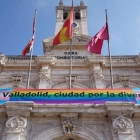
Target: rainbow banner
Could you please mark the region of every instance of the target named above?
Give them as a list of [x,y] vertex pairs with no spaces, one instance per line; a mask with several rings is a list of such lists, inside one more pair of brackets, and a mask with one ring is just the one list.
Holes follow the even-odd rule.
[[140,104],[140,88],[133,88],[131,89],[135,92],[134,93],[136,100],[136,104]]
[[140,88],[124,89],[17,89],[7,88],[3,88],[1,89],[0,90],[0,104],[3,104],[8,101],[32,101],[36,104],[103,104],[108,101],[121,102],[132,102],[138,104],[140,104]]

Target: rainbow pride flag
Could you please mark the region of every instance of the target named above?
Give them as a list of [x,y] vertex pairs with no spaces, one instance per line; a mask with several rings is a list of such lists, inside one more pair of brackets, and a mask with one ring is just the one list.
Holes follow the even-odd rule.
[[140,88],[128,89],[18,89],[6,88],[2,88],[4,89],[0,89],[0,104],[3,104],[8,101],[32,101],[36,104],[103,104],[108,101],[121,102],[131,102],[140,104]]

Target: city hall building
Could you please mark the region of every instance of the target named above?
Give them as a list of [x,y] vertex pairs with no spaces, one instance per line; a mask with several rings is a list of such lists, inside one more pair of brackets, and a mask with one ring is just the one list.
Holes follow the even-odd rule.
[[[95,104],[56,104],[52,105],[42,104],[35,104],[32,102],[8,102],[0,106],[0,140],[140,140],[140,106],[130,102],[107,102],[103,105]],[[92,37],[88,35],[87,18],[87,11],[88,7],[84,5],[84,0],[80,0],[79,6],[74,7],[73,41],[72,52],[72,72],[71,79],[72,89],[79,88],[77,89],[110,88],[110,70],[109,57],[100,55],[91,54],[85,47]],[[71,8],[70,6],[64,6],[63,0],[60,0],[58,6],[56,6],[56,22],[55,33],[53,37],[50,37],[43,40],[43,44],[44,56],[33,56],[32,61],[32,67],[30,85],[30,89],[65,89],[69,88],[69,84],[70,48],[69,50],[70,45],[69,41],[54,47],[52,46],[53,38],[61,28]],[[7,88],[11,87],[16,88],[26,88],[27,84],[29,62],[30,58],[29,57],[15,56],[7,56],[2,53],[0,55],[0,88]],[[140,55],[131,56],[112,56],[113,78],[113,82],[114,88],[127,88],[140,87]]]

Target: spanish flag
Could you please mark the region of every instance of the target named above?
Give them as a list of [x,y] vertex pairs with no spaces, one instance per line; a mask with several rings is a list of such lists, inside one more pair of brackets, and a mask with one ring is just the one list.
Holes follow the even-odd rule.
[[59,32],[55,37],[53,41],[53,46],[60,44],[69,40],[72,38],[72,33],[73,19],[74,8],[73,5],[73,0],[72,2],[72,7],[70,12],[67,18],[64,23],[62,28]]

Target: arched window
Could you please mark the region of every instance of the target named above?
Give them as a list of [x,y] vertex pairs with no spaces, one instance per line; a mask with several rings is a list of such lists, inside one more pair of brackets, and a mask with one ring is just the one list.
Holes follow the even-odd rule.
[[63,14],[63,18],[65,21],[66,17],[67,19],[68,13],[66,10]]
[[75,15],[75,19],[80,19],[80,12],[76,12]]

